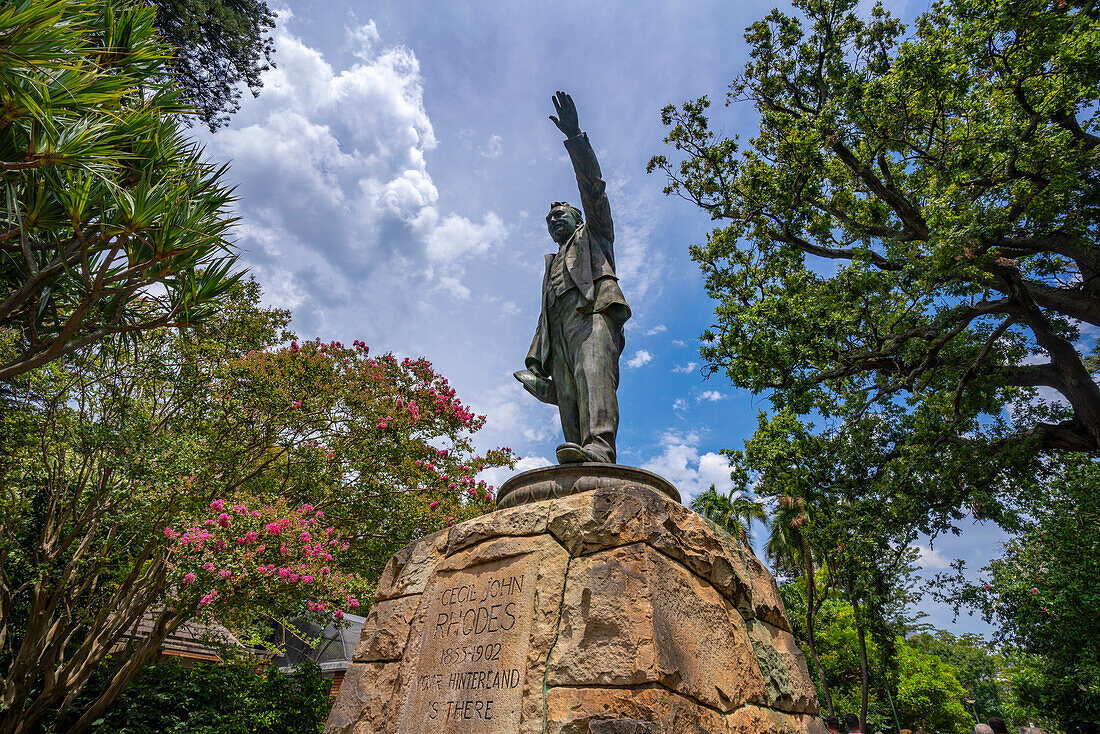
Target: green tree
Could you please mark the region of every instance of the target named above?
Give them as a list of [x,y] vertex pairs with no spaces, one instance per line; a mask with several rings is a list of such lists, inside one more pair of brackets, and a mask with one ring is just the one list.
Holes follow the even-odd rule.
[[146,329],[199,322],[214,313],[228,289],[239,277],[228,240],[230,192],[221,182],[222,172],[203,161],[199,150],[181,134],[178,116],[187,112],[169,78],[168,51],[153,26],[154,10],[138,2],[55,0],[15,0],[0,7],[0,179],[4,205],[0,210],[0,382],[113,335],[132,335]]
[[[873,680],[880,674],[872,648],[881,650],[878,658],[892,676],[894,669],[894,639],[911,631],[913,620],[908,615],[914,599],[911,589],[915,552],[912,545],[920,532],[943,532],[964,514],[952,501],[931,505],[928,493],[939,491],[940,472],[951,469],[912,450],[898,451],[907,439],[904,430],[876,415],[862,416],[842,429],[817,430],[786,410],[770,419],[762,414],[755,434],[742,451],[727,451],[739,482],[775,502],[769,550],[780,576],[800,577],[809,600],[803,605],[808,652],[818,669],[824,666],[817,658],[814,617],[828,599],[843,598],[852,609],[855,637],[852,642],[860,660],[861,695],[873,706]],[[818,676],[824,702],[828,708],[831,684],[825,676]]]
[[[257,671],[255,660],[232,661],[218,664],[201,662],[186,668],[174,660],[163,664],[147,667],[91,727],[91,731],[115,734],[279,734],[321,732],[330,707],[329,694],[331,681],[323,676],[317,663],[305,661],[288,674],[273,667]],[[110,666],[105,665],[88,687],[94,691],[102,685]],[[69,723],[62,719],[54,724],[59,730]]]
[[758,502],[739,495],[735,497],[732,489],[728,495],[719,494],[713,484],[703,492],[693,498],[690,505],[692,509],[716,523],[741,542],[751,553],[755,553],[751,545],[751,530],[753,522],[766,523],[767,517],[762,505]]
[[962,700],[967,691],[959,681],[957,671],[939,657],[925,653],[899,639],[897,643],[898,673],[896,703],[897,714],[900,720],[917,728],[934,731],[968,734],[974,722],[972,717],[963,707]]
[[1005,673],[1005,662],[994,646],[979,635],[972,633],[958,635],[942,630],[935,630],[911,636],[907,641],[910,646],[941,659],[957,671],[957,678],[966,690],[968,699],[973,701],[973,710],[977,719],[983,722],[993,715],[1004,715],[1004,695],[1003,686],[997,679]]
[[1034,524],[1006,544],[1004,556],[985,569],[989,582],[968,589],[968,598],[980,604],[988,621],[996,621],[999,637],[1008,645],[1016,664],[1012,665],[1013,694],[1017,708],[1039,712],[1042,717],[1069,729],[1079,720],[1100,720],[1100,632],[1096,624],[1096,611],[1100,606],[1100,528],[1100,467],[1091,459],[1074,456],[1032,509]]
[[212,131],[227,123],[229,115],[239,109],[239,98],[245,85],[255,97],[262,86],[261,73],[272,66],[273,43],[268,33],[275,23],[276,15],[263,0],[154,0],[157,27],[174,52],[168,63],[174,77],[181,88],[182,99]]
[[[867,693],[866,730],[896,730],[895,721],[905,728],[965,734],[969,732],[974,720],[963,708],[961,702],[966,690],[960,683],[957,671],[946,661],[899,636],[890,638],[890,657],[872,636],[868,636],[866,647],[868,666],[872,674]],[[841,713],[859,711],[863,706],[862,661],[858,639],[859,635],[855,609],[838,594],[823,600],[819,611],[817,640],[820,661],[834,700],[835,710]],[[800,581],[780,585],[780,591],[788,611],[804,609],[806,604],[805,583]],[[792,627],[800,644],[806,646],[805,629],[798,614],[792,617]]]
[[[760,113],[759,133],[744,148],[712,129],[707,97],[663,110],[667,141],[679,157],[656,156],[649,165],[668,174],[667,192],[684,196],[723,224],[692,250],[716,304],[716,325],[706,333],[702,353],[711,371],[725,371],[734,384],[756,392],[769,391],[776,405],[831,414],[838,404],[909,408],[915,443],[961,445],[974,456],[1024,443],[1051,450],[1100,451],[1100,391],[1095,378],[1096,363],[1079,345],[1083,326],[1100,326],[1100,273],[1095,226],[1100,183],[1096,108],[1100,99],[1100,20],[1089,3],[1060,0],[939,0],[917,19],[912,34],[878,5],[862,18],[855,0],[795,0],[796,15],[773,11],[746,31],[750,61],[730,86],[727,103],[750,101]],[[1037,387],[1049,388],[1059,401],[1037,395]]]
[[220,313],[195,328],[146,331],[127,348],[100,349],[80,361],[61,359],[29,373],[19,389],[0,399],[0,673],[4,678],[0,733],[31,731],[45,710],[70,707],[102,660],[144,614],[153,632],[115,655],[111,678],[70,730],[85,732],[179,625],[196,616],[213,616],[244,639],[256,639],[255,626],[266,618],[352,607],[372,595],[374,582],[391,553],[414,538],[491,509],[492,489],[474,478],[479,469],[512,461],[506,449],[475,455],[471,437],[484,421],[467,409],[427,361],[370,355],[366,345],[290,341],[288,312],[259,308],[259,287],[251,281],[232,288]]

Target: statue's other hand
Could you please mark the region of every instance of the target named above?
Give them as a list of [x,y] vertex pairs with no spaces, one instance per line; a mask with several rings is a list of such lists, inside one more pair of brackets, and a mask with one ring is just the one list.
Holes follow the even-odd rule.
[[557,115],[549,117],[563,134],[570,138],[581,134],[576,107],[569,94],[558,90],[552,99]]

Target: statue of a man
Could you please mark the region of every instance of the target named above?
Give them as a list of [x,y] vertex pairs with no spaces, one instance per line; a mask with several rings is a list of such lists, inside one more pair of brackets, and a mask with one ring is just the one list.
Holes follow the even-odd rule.
[[576,108],[570,96],[559,90],[553,100],[557,115],[549,117],[566,137],[564,144],[572,162],[577,179],[583,212],[565,202],[553,202],[546,218],[549,234],[558,246],[556,253],[546,255],[540,318],[523,370],[514,374],[540,401],[558,405],[565,441],[556,451],[559,463],[594,462],[614,463],[616,457],[618,362],[624,347],[624,325],[631,313],[617,281],[614,261],[612,217],[600,168],[586,134],[580,130]]

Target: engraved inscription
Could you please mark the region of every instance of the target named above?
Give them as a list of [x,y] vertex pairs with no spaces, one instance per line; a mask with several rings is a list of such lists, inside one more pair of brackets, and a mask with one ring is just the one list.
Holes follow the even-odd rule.
[[402,732],[467,733],[515,731],[518,726],[534,598],[534,575],[527,556],[516,556],[449,573],[440,573],[431,589],[426,590],[430,600],[414,678],[408,687],[408,697],[403,713]]

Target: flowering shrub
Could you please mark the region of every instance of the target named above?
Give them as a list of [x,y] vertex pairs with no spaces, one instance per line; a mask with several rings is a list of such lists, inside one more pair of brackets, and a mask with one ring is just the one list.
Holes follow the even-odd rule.
[[168,527],[163,531],[172,546],[168,561],[176,600],[185,603],[197,603],[201,615],[216,615],[218,608],[247,602],[250,608],[258,601],[276,608],[342,616],[344,609],[354,610],[360,606],[357,596],[361,583],[354,574],[333,573],[340,555],[348,550],[349,545],[334,528],[325,524],[323,512],[307,504],[290,511],[283,501],[251,506],[244,504],[227,505],[226,501],[218,499],[211,502],[209,516],[182,525],[179,530]]
[[[287,330],[288,312],[259,307],[259,286],[246,282],[233,291],[216,317],[197,328],[147,332],[127,350],[96,353],[81,363],[59,361],[27,378],[27,385],[5,404],[4,471],[0,471],[0,559],[9,574],[0,576],[0,618],[25,620],[14,649],[1,659],[5,697],[0,719],[41,711],[78,692],[115,643],[140,621],[148,624],[149,636],[131,641],[109,687],[82,712],[82,726],[96,720],[118,691],[158,654],[162,640],[195,616],[215,617],[239,638],[260,642],[264,620],[308,613],[337,618],[370,602],[376,578],[393,552],[413,539],[491,509],[493,488],[475,479],[480,470],[513,463],[509,449],[475,452],[471,436],[483,423],[427,361],[372,355],[364,343],[298,341]],[[28,664],[44,675],[30,677]]]
[[[219,392],[224,409],[236,415],[263,415],[280,434],[281,466],[285,480],[279,492],[290,500],[312,504],[326,513],[328,524],[353,544],[342,557],[343,565],[360,573],[367,584],[373,582],[392,553],[415,538],[494,509],[494,488],[476,477],[484,468],[512,464],[516,458],[507,447],[476,455],[471,438],[485,421],[457,398],[455,390],[427,359],[398,359],[391,354],[373,355],[363,341],[355,339],[350,347],[338,341],[292,340],[282,348],[247,351],[229,362]],[[269,493],[269,475],[242,486],[242,491],[254,497]],[[196,478],[201,483],[220,468],[215,463]]]

